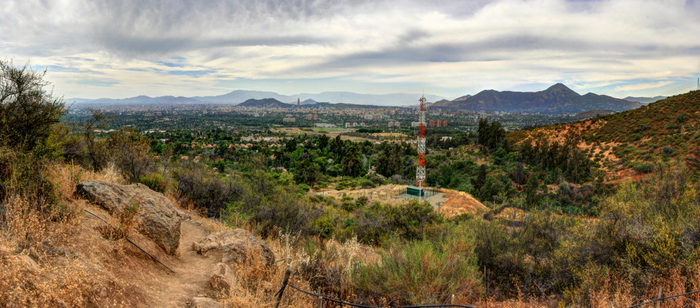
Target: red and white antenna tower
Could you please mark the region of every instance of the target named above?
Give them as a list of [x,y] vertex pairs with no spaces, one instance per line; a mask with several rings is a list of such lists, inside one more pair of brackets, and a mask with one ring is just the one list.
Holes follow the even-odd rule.
[[417,164],[416,183],[416,187],[421,188],[425,188],[426,174],[426,126],[425,122],[426,100],[424,96],[422,96],[419,101],[420,101],[419,119],[419,127],[417,143]]

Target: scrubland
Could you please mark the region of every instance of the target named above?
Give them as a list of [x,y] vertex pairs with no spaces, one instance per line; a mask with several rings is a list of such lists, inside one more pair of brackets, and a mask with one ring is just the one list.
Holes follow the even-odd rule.
[[[0,127],[0,306],[15,307],[33,306],[86,307],[159,306],[168,295],[161,286],[179,280],[126,243],[125,236],[140,238],[128,213],[110,216],[95,206],[74,196],[75,184],[90,179],[122,184],[141,183],[169,197],[208,232],[239,228],[247,229],[268,244],[279,262],[269,267],[254,258],[234,268],[237,283],[215,297],[227,307],[273,307],[287,267],[294,286],[344,301],[386,307],[408,305],[452,303],[485,307],[623,307],[666,294],[700,289],[700,204],[697,145],[688,160],[660,160],[646,176],[610,186],[585,213],[571,214],[537,201],[539,182],[529,181],[518,189],[533,189],[527,196],[502,196],[487,203],[491,211],[446,218],[427,204],[414,201],[392,205],[368,202],[367,198],[336,198],[307,195],[308,186],[298,184],[290,173],[274,171],[265,163],[266,156],[254,155],[227,175],[204,163],[156,158],[150,151],[148,138],[128,129],[97,138],[90,129],[104,119],[96,112],[94,122],[73,126],[60,120],[65,110],[49,93],[2,87],[16,99],[0,102],[0,113],[7,115]],[[561,160],[582,183],[591,180],[586,159],[572,148],[571,156],[548,160],[542,153],[557,152],[535,148],[524,157],[554,173],[557,169],[547,165]],[[287,288],[282,300],[282,307],[314,307],[317,299]],[[699,294],[667,300],[663,307],[698,306]],[[185,268],[186,257],[166,255],[152,244],[146,248],[167,262]],[[101,222],[86,216],[86,209],[100,214],[119,229],[117,236],[105,231]],[[484,187],[491,187],[485,168],[462,164],[460,171],[482,174]],[[494,156],[505,161],[517,158],[519,153],[495,147]],[[27,70],[11,76],[37,82],[42,90],[41,76]],[[518,218],[498,216],[506,208],[517,208]],[[36,124],[18,131],[18,122]],[[22,109],[23,104],[38,104],[38,109]],[[35,115],[47,121],[25,121]],[[43,108],[51,112],[22,113]]]

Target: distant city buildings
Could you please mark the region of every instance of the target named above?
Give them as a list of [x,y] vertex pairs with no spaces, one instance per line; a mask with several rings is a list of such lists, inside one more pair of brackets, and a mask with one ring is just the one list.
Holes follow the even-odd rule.
[[401,127],[401,123],[398,121],[388,121],[388,128],[399,128]]
[[317,127],[324,128],[336,128],[337,126],[333,124],[325,123],[315,123],[316,128]]
[[283,117],[283,122],[288,123],[293,123],[297,120],[295,118],[291,117],[285,117],[284,119]]

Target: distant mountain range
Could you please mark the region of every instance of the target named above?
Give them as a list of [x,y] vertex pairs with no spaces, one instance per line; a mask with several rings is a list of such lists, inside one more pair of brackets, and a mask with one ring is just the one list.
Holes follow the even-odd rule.
[[[410,104],[416,102],[420,96],[419,94],[398,93],[390,94],[363,94],[348,92],[324,92],[316,94],[311,94],[303,93],[295,95],[282,95],[274,92],[258,91],[236,90],[226,94],[217,96],[206,96],[184,97],[165,96],[157,97],[139,96],[130,98],[120,99],[103,98],[97,99],[85,99],[77,98],[65,100],[69,103],[82,104],[209,104],[213,103],[218,104],[231,104],[236,105],[244,102],[250,99],[266,99],[271,98],[282,102],[296,105],[297,99],[301,100],[301,105],[314,104],[318,102],[344,103],[351,104],[387,106],[398,106]],[[427,100],[439,100],[445,98],[437,95],[426,95]]]
[[296,104],[289,104],[283,103],[273,98],[267,98],[265,99],[249,99],[244,102],[237,105],[237,106],[242,107],[268,108],[287,108],[296,107]]
[[[524,92],[485,90],[475,95],[465,95],[452,100],[436,95],[426,95],[426,99],[434,103],[427,103],[430,110],[494,111],[551,113],[576,113],[594,110],[622,111],[636,108],[664,97],[629,97],[622,99],[591,93],[581,95],[559,82],[545,90],[536,92]],[[176,97],[172,96],[151,97],[143,96],[120,99],[103,98],[99,99],[67,99],[68,104],[137,104],[141,105],[158,104],[228,104],[244,106],[275,106],[283,108],[296,106],[298,99],[302,107],[326,107],[344,108],[350,107],[375,108],[386,106],[399,106],[411,108],[418,108],[417,100],[421,95],[401,93],[377,95],[373,94],[361,94],[349,92],[325,92],[314,94],[281,95],[275,92],[236,90],[226,94],[217,96]]]
[[562,84],[558,83],[545,90],[536,92],[521,92],[485,90],[473,96],[464,96],[452,101],[442,100],[429,105],[429,109],[478,111],[536,112],[543,113],[577,113],[592,110],[605,110],[622,111],[641,107],[640,103],[592,93],[581,95]]
[[629,96],[624,98],[624,100],[632,101],[634,102],[638,102],[645,105],[651,103],[667,98],[667,96],[644,97],[635,97]]
[[[354,108],[372,109],[381,108],[386,108],[386,106],[382,106],[362,104],[357,104],[337,103],[333,104],[326,102],[316,102],[311,100],[307,100],[300,103],[298,107],[305,108],[318,108],[329,109],[336,108],[334,109]],[[268,98],[266,99],[250,99],[238,105],[239,107],[260,108],[297,108],[297,103],[290,104],[281,102],[273,98]]]

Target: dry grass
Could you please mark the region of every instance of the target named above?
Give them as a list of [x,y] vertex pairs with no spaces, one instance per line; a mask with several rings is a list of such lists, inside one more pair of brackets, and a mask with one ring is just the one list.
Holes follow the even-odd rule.
[[76,189],[76,185],[83,181],[90,180],[95,180],[118,184],[126,184],[126,180],[122,177],[114,164],[110,164],[105,168],[99,172],[95,172],[85,169],[78,165],[72,164],[54,163],[47,168],[48,172],[48,178],[57,188],[61,197],[65,201],[74,200],[74,194]]
[[13,196],[4,204],[5,216],[0,222],[0,246],[7,247],[8,253],[0,257],[0,306],[15,307],[35,306],[42,307],[81,307],[98,305],[103,306],[120,306],[129,302],[118,302],[125,297],[117,295],[122,289],[117,281],[101,268],[99,260],[83,256],[84,251],[73,249],[78,246],[81,238],[78,230],[81,219],[74,208],[58,213],[43,209],[36,209],[21,198]]
[[[288,283],[301,289],[352,302],[355,298],[346,277],[350,277],[350,271],[360,262],[375,262],[379,260],[379,256],[373,252],[367,252],[368,248],[361,245],[354,239],[342,244],[334,240],[329,240],[319,244],[318,250],[308,253],[298,237],[280,234],[280,236],[269,241],[268,245],[275,254],[280,262],[271,268],[266,268],[264,263],[258,258],[249,257],[247,263],[234,266],[233,270],[238,280],[228,293],[223,296],[221,300],[227,307],[274,307],[276,300],[274,294],[281,288],[287,265],[293,272]],[[291,288],[287,287],[283,295],[280,307],[312,307],[316,305],[317,299]],[[341,278],[337,285],[329,286],[327,277],[322,276],[324,272],[339,273]],[[317,273],[309,273],[309,269],[318,269]]]
[[58,189],[61,200],[58,205],[39,208],[25,199],[15,195],[11,196],[1,205],[4,214],[0,216],[0,307],[112,307],[135,306],[144,300],[137,289],[125,279],[112,271],[120,266],[112,266],[104,261],[115,259],[113,253],[123,251],[123,244],[119,241],[112,242],[101,238],[93,227],[86,224],[82,210],[87,205],[81,200],[73,200],[74,185],[81,180],[90,179],[120,182],[119,178],[112,168],[99,173],[87,172],[74,165],[55,164],[49,167],[49,179]]

